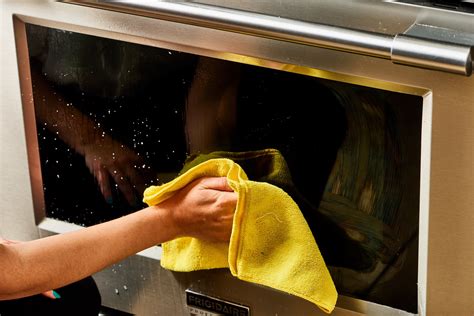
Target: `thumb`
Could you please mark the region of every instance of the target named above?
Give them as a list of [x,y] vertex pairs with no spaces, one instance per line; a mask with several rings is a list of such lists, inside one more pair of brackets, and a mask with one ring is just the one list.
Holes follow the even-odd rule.
[[233,190],[229,185],[226,177],[203,177],[205,178],[201,178],[199,185],[203,188],[205,189],[209,189],[221,191],[226,191],[233,192]]

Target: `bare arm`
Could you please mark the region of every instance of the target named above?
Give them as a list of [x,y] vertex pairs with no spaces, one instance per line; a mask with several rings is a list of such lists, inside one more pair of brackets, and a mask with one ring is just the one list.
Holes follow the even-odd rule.
[[236,196],[224,178],[202,178],[190,184],[168,200],[157,206],[149,207],[137,212],[112,221],[69,233],[18,244],[0,244],[0,299],[12,299],[44,292],[52,288],[57,288],[81,279],[150,246],[170,240],[180,236],[192,236],[217,241],[228,240],[230,233],[236,200]]

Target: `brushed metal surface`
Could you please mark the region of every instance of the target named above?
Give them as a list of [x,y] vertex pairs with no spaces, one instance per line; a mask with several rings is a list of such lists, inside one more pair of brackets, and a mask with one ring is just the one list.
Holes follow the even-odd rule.
[[471,46],[455,45],[428,39],[412,38],[405,35],[397,34],[394,38],[381,33],[363,31],[316,23],[310,23],[295,19],[290,19],[251,12],[206,5],[191,5],[190,3],[154,2],[140,0],[124,1],[71,0],[63,0],[67,3],[79,4],[128,13],[148,16],[166,20],[217,29],[309,45],[376,57],[390,59],[395,63],[455,73],[469,76],[472,72],[471,55]]
[[433,41],[417,37],[413,37],[399,33],[395,38],[393,42],[391,58],[392,62],[408,65],[431,69],[441,70],[455,73],[466,74],[470,74],[472,70],[471,47],[457,44],[451,44]]
[[432,25],[420,24],[416,23],[410,27],[404,34],[420,38],[426,38],[444,42],[464,45],[469,46],[474,46],[474,33],[463,32],[457,31],[450,29],[433,26]]
[[[474,164],[474,78],[396,65],[387,60],[262,38],[147,18],[48,1],[23,1],[5,0],[0,3],[2,44],[0,48],[1,55],[0,124],[0,166],[2,174],[0,181],[0,233],[3,237],[15,239],[31,239],[37,236],[28,168],[18,67],[13,30],[13,15],[24,21],[52,27],[220,58],[231,57],[238,61],[257,60],[267,67],[278,69],[311,68],[313,74],[353,83],[396,91],[409,91],[423,96],[423,117],[420,198],[419,289],[419,313],[429,315],[468,315],[474,313],[474,229]],[[157,260],[142,256],[135,256],[126,260],[121,266],[111,267],[97,274],[105,305],[142,315],[185,315],[184,301],[184,289],[191,285],[221,297],[256,307],[254,315],[289,314],[320,315],[318,310],[293,297],[239,281],[222,271],[208,271],[185,274],[172,273],[161,269]],[[277,2],[273,1],[218,1],[221,5],[242,9],[251,9],[263,13],[392,35],[402,33],[416,22],[465,31],[473,30],[472,15],[403,6],[379,1],[334,1]],[[358,302],[341,297],[335,315],[380,314],[391,310],[366,302]]]
[[318,24],[243,11],[234,10],[218,7],[180,3],[139,1],[72,1],[63,2],[79,4],[143,15],[183,23],[235,32],[316,46],[385,58],[390,58],[391,38],[385,35],[370,32],[345,29],[329,25]]
[[359,0],[355,1],[339,0],[325,0],[313,1],[309,0],[297,1],[285,1],[263,0],[258,1],[244,0],[195,0],[193,1],[178,1],[188,3],[196,3],[220,6],[229,8],[249,11],[305,21],[339,26],[347,28],[394,35],[403,32],[415,22],[425,24],[471,32],[473,24],[472,14],[458,13],[451,11],[418,6],[411,6],[392,0]]

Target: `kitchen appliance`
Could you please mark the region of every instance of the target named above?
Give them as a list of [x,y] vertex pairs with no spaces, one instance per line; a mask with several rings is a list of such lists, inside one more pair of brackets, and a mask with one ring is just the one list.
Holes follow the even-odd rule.
[[[84,152],[70,136],[89,135],[100,147],[113,149],[95,157],[128,160],[123,164],[135,168],[147,184],[166,182],[176,176],[189,157],[212,151],[249,151],[276,147],[287,160],[294,186],[286,189],[300,206],[327,263],[340,295],[334,314],[468,314],[474,311],[471,298],[474,291],[473,240],[474,144],[474,82],[471,75],[474,20],[466,2],[447,9],[432,4],[389,1],[325,1],[298,3],[230,1],[75,1],[2,2],[2,35],[6,44],[2,49],[2,204],[1,234],[8,238],[25,239],[65,232],[123,215],[142,206],[113,173],[119,169],[110,169],[111,194],[104,196]],[[95,275],[105,306],[140,315],[182,315],[223,312],[214,308],[221,305],[254,315],[317,315],[322,312],[305,301],[277,291],[238,281],[224,270],[174,273],[159,268],[160,246],[146,250]]]

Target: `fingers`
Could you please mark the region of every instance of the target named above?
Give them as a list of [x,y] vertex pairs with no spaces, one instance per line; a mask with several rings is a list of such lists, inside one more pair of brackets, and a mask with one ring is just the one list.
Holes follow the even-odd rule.
[[133,167],[125,166],[125,172],[116,166],[112,170],[103,165],[99,165],[94,173],[97,179],[101,192],[108,204],[113,204],[113,195],[111,185],[112,180],[117,186],[122,193],[129,205],[136,206],[139,201],[137,194],[141,194],[145,187],[142,177],[137,173]]
[[215,190],[233,192],[233,190],[229,185],[226,177],[205,177],[198,180],[199,184],[202,188]]
[[135,190],[140,196],[142,194],[145,188],[145,182],[141,174],[138,173],[135,168],[131,165],[126,165],[125,170],[127,178],[129,179],[130,183]]
[[97,178],[98,183],[102,194],[104,198],[108,204],[112,204],[113,202],[112,192],[111,189],[109,175],[105,168],[103,168],[99,166],[98,169],[100,169],[96,172]]
[[42,295],[51,299],[57,299],[61,297],[57,292],[53,290],[51,290],[41,293]]
[[180,236],[189,236],[207,240],[218,241],[228,240],[230,236],[237,199],[237,195],[228,184],[226,177],[204,177],[194,181],[183,188],[172,197],[161,204],[163,208],[171,210],[170,215],[173,226],[177,227]]
[[109,204],[113,204],[113,199],[110,184],[109,174],[105,166],[101,164],[99,160],[94,157],[86,156],[86,165],[96,180],[98,184],[100,190],[105,200]]
[[217,197],[219,202],[218,204],[220,208],[224,211],[224,214],[226,214],[231,217],[232,217],[235,211],[235,207],[237,202],[237,194],[234,192],[220,191],[218,197]]
[[126,177],[126,175],[119,170],[113,170],[110,174],[114,180],[120,190],[127,201],[129,205],[134,206],[137,204],[137,199],[133,188]]

